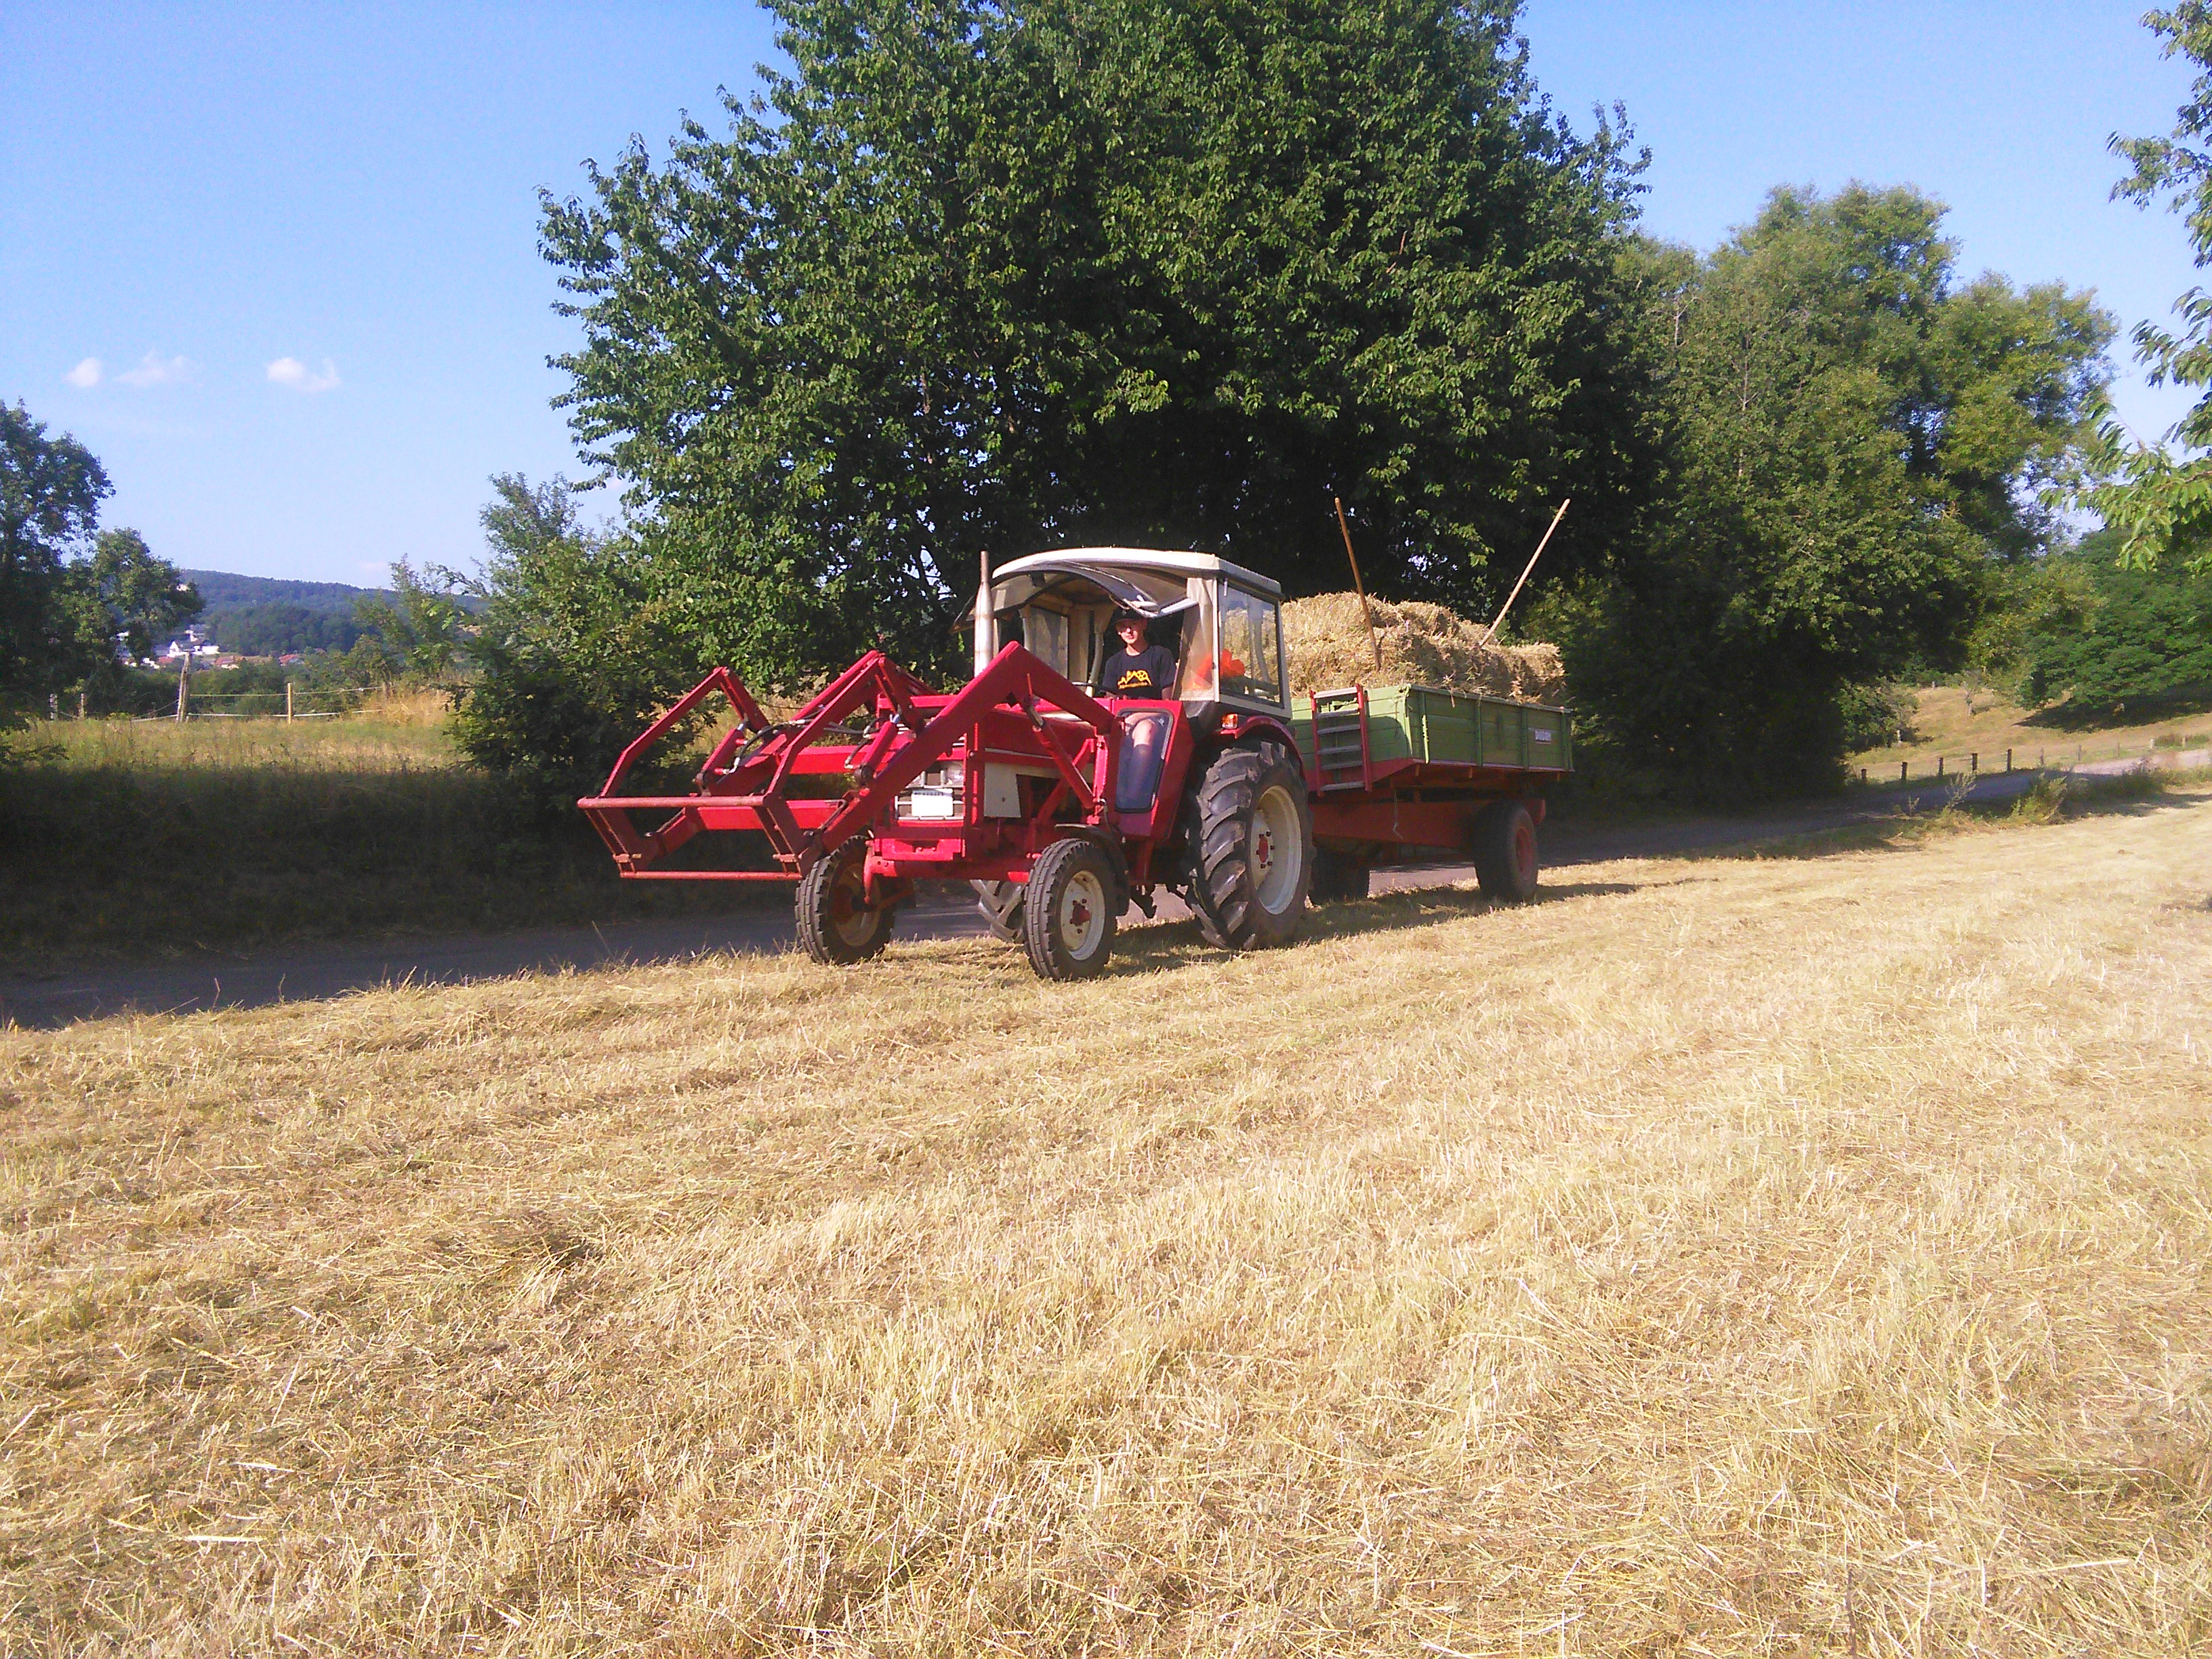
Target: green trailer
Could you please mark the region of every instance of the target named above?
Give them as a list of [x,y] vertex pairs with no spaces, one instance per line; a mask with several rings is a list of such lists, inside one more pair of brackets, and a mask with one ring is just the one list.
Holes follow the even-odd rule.
[[1482,770],[1564,774],[1572,769],[1571,720],[1567,709],[1416,684],[1329,690],[1311,696],[1308,714],[1292,720],[1299,747],[1310,762],[1310,777],[1322,788],[1346,787],[1353,781],[1368,788],[1376,768],[1395,770],[1394,762]]
[[1546,813],[1542,789],[1572,769],[1572,721],[1564,708],[1419,685],[1346,688],[1312,695],[1291,727],[1307,769],[1317,852],[1315,893],[1322,899],[1364,895],[1370,867],[1435,853],[1472,853],[1485,890],[1519,898],[1533,894],[1536,875],[1535,830]]

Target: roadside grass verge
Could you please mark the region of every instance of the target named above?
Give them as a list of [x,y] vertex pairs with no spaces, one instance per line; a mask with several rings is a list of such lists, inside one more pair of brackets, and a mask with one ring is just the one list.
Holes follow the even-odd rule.
[[1842,853],[1905,849],[1941,837],[2006,826],[2033,826],[2163,802],[2186,803],[2212,793],[2212,769],[2177,769],[2142,767],[2109,775],[2047,774],[2020,795],[2002,800],[1974,801],[1965,798],[1965,779],[1945,804],[1931,811],[1900,813],[1820,830],[1765,838],[1686,856],[1717,860],[1766,860],[1830,857]]
[[1341,907],[1295,950],[1224,959],[1180,928],[1137,929],[1122,970],[1080,986],[1039,985],[1015,951],[987,941],[906,945],[849,973],[758,957],[0,1034],[0,1650],[608,1654],[2181,1654],[2212,1643],[2212,801],[2177,793],[2160,808],[1928,837],[1914,855],[1593,866],[1547,902],[1499,912],[1461,892]]
[[2009,747],[2021,769],[2037,765],[2039,754],[2055,767],[2074,759],[2104,760],[2120,751],[2140,753],[2146,748],[2199,748],[2212,743],[2212,704],[2202,696],[2168,699],[2148,717],[2116,711],[2075,710],[2064,702],[2029,709],[1989,689],[1970,691],[1956,685],[1913,688],[1917,708],[1908,721],[1911,741],[1863,750],[1849,758],[1852,772],[1863,766],[1879,778],[1886,766],[1893,778],[1900,760],[1929,764],[1940,754],[1957,758],[1978,751],[1985,769],[1994,769]]
[[0,770],[0,967],[32,970],[68,960],[244,948],[293,939],[377,937],[717,911],[744,901],[723,885],[621,884],[605,852],[583,820],[548,823],[519,820],[495,779],[459,762],[441,730],[402,701],[387,717],[338,721],[52,722],[33,736],[46,759]]

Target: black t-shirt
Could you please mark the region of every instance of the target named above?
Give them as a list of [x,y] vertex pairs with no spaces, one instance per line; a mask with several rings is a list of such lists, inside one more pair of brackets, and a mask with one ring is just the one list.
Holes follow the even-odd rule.
[[1100,695],[1134,698],[1169,699],[1173,694],[1175,655],[1164,646],[1150,645],[1134,654],[1120,647],[1107,658],[1096,683]]

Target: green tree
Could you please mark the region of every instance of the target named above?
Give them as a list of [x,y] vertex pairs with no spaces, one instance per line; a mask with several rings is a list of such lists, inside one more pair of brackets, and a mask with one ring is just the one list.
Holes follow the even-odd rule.
[[2080,547],[2052,561],[2051,594],[2029,621],[2025,647],[2024,700],[2039,703],[2064,696],[2077,708],[2095,711],[2212,691],[2212,571],[2192,572],[2175,560],[2142,568],[2115,557],[2121,532],[2110,530],[2087,538]]
[[1601,729],[1632,756],[1711,794],[1798,790],[1832,780],[1869,685],[1906,669],[1954,665],[1990,589],[1991,567],[2046,550],[2058,528],[2033,499],[2037,486],[2061,474],[2100,391],[2111,322],[2086,296],[2051,284],[2016,290],[1996,276],[1956,284],[1954,247],[1940,235],[1941,206],[1910,190],[1851,186],[1832,196],[1778,189],[1756,222],[1701,262],[1653,248],[1632,252],[1671,468],[1644,531],[1577,601],[1554,604],[1550,621],[1566,635],[1571,681]]
[[572,821],[574,800],[599,784],[611,762],[665,702],[696,678],[698,657],[683,607],[658,596],[645,556],[629,536],[593,532],[580,523],[570,486],[559,479],[536,487],[514,474],[494,478],[495,497],[482,514],[490,555],[479,578],[441,573],[477,606],[465,650],[476,673],[460,694],[455,717],[456,738],[472,760],[514,783],[520,801],[550,819]]
[[161,637],[203,610],[201,597],[169,562],[155,557],[137,530],[123,528],[98,532],[90,557],[64,566],[57,589],[55,609],[70,647],[58,665],[62,674],[82,679],[88,694],[105,701],[119,687],[125,665],[151,655]]
[[[2170,331],[2145,320],[2132,332],[2137,355],[2153,386],[2169,384],[2198,389],[2197,403],[2158,444],[2134,441],[2113,422],[2106,427],[2081,499],[2122,533],[2120,557],[2130,565],[2154,566],[2166,552],[2179,553],[2197,572],[2212,569],[2212,295],[2199,286],[2184,292],[2174,306],[2180,326]],[[2146,206],[2160,202],[2183,215],[2198,269],[2212,264],[2212,6],[2201,0],[2185,0],[2181,4],[2146,13],[2143,21],[2162,40],[2162,56],[2183,58],[2200,69],[2169,137],[2111,138],[2111,148],[2129,162],[2131,172],[2113,188],[2113,197]]]
[[116,692],[125,662],[149,654],[158,635],[198,612],[202,601],[172,564],[155,557],[136,530],[96,531],[99,504],[112,489],[98,460],[68,435],[54,437],[20,404],[0,404],[0,720],[19,718],[46,696],[76,684],[103,698]]
[[461,656],[465,613],[449,592],[441,591],[415,571],[404,557],[391,567],[392,595],[360,598],[354,604],[356,621],[377,640],[364,652],[365,639],[356,641],[348,655],[361,652],[364,669],[379,683],[398,679],[419,685],[433,685],[451,678]]
[[31,417],[24,405],[0,403],[0,719],[21,711],[76,672],[82,653],[78,617],[63,600],[67,562],[94,536],[100,501],[113,491],[98,460],[67,434],[49,438],[45,424]]
[[878,641],[922,670],[951,671],[977,560],[1070,543],[1137,541],[1221,550],[1307,590],[1344,581],[1328,493],[1344,494],[1377,586],[1480,605],[1503,588],[1492,553],[1527,547],[1560,493],[1579,500],[1558,568],[1617,531],[1650,465],[1623,382],[1613,236],[1631,216],[1634,169],[1613,127],[1579,139],[1546,106],[1528,76],[1510,0],[1465,4],[1030,0],[777,0],[792,74],[771,76],[766,102],[731,106],[727,138],[687,124],[664,164],[638,146],[593,178],[589,199],[545,203],[544,241],[585,330],[565,399],[580,439],[627,488],[646,584],[696,649],[774,689],[796,689]]

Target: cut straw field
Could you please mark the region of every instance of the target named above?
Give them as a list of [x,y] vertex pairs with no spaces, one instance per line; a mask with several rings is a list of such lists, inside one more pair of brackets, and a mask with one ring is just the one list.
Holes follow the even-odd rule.
[[1629,862],[1582,870],[1524,911],[1446,891],[1333,908],[1295,951],[1224,960],[1171,927],[1131,934],[1122,972],[1079,987],[1047,986],[995,944],[913,944],[848,974],[762,958],[1,1035],[1,1652],[17,1653],[2178,1654],[2212,1645],[2212,796],[2197,789],[2045,826],[1978,827],[1830,857]]

